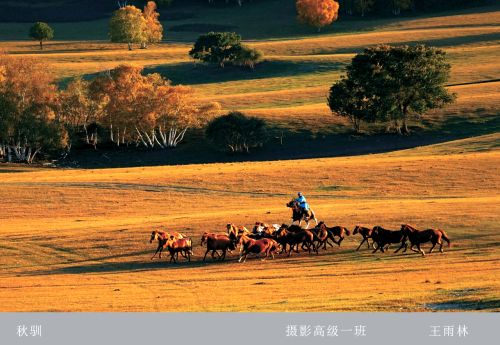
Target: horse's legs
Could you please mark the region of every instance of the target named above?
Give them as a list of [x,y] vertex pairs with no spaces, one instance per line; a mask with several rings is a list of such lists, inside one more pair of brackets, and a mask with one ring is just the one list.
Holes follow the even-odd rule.
[[[421,251],[414,249],[415,244],[412,243],[410,247],[410,249],[414,252],[418,253]],[[419,246],[419,244],[417,244],[417,249]]]
[[204,262],[206,259],[206,257],[209,251],[210,251],[207,247],[207,249],[202,261]]
[[[372,253],[376,253],[378,249],[379,250],[380,249],[380,245],[377,241],[377,246],[372,252]],[[371,245],[373,246],[375,242]]]
[[432,246],[429,251],[429,254],[432,253],[432,252],[435,247],[437,243],[438,242],[434,242]]
[[419,242],[417,245],[417,247],[419,251],[422,255],[423,256],[425,256],[425,252],[421,249],[420,244]]
[[191,260],[191,255],[189,251],[187,253],[187,257],[189,263]]
[[226,249],[223,249],[222,252],[223,253],[222,256],[219,257],[219,261],[220,259],[221,261],[225,259],[226,253]]
[[405,248],[405,244],[407,243],[401,242],[401,246],[393,253],[398,253],[404,246]]
[[154,254],[151,258],[152,261],[153,259],[159,251],[161,247],[162,248],[163,247],[159,246],[158,247]]
[[337,243],[340,248],[341,243],[344,239],[343,235],[342,237],[339,238],[338,243]]
[[[356,251],[359,251],[360,248],[366,240],[364,237],[363,239],[357,248]],[[369,249],[369,246],[368,247]]]
[[440,253],[443,253],[443,241],[441,240],[439,244],[440,244],[440,248],[439,249]]

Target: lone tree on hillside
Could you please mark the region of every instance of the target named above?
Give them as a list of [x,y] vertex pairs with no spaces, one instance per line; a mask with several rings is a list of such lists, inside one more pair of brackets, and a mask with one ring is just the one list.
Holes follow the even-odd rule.
[[200,36],[195,43],[189,54],[192,58],[197,59],[204,62],[216,64],[223,68],[225,63],[229,61],[233,61],[237,58],[238,53],[241,49],[241,36],[233,32],[211,32]]
[[329,25],[338,18],[338,14],[339,6],[338,2],[331,0],[296,0],[296,7],[298,15],[298,19],[300,22],[308,24],[317,28],[318,32],[320,31],[322,27]]
[[35,40],[39,41],[41,51],[42,49],[43,51],[43,41],[50,40],[54,37],[54,31],[47,23],[41,22],[36,22],[30,29],[29,36]]
[[[372,48],[365,49],[362,53],[356,55],[347,69],[347,77],[333,85],[329,97],[328,102],[332,110],[342,116],[349,115],[373,121],[389,121],[398,134],[409,134],[408,123],[409,118],[421,119],[423,114],[432,109],[439,108],[454,101],[455,95],[448,92],[444,86],[449,77],[451,66],[447,61],[445,52],[439,49],[423,45],[394,47],[383,45]],[[346,96],[346,90],[357,97],[349,98],[344,106],[339,106],[340,101],[334,98]]]
[[262,146],[268,138],[265,121],[255,117],[246,117],[242,112],[233,111],[226,115],[218,117],[212,120],[208,125],[205,133],[208,139],[212,141],[214,144],[222,149],[231,153],[249,153],[251,148]]
[[147,22],[142,13],[141,10],[133,6],[127,5],[115,11],[110,21],[109,27],[110,31],[109,34],[111,42],[128,43],[128,50],[132,50],[132,43],[142,43],[147,41]]

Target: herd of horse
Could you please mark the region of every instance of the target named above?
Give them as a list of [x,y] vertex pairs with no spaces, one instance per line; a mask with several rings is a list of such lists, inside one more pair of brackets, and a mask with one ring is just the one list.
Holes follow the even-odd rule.
[[[204,262],[210,252],[213,260],[224,260],[227,253],[239,249],[239,262],[245,262],[249,254],[253,254],[264,259],[270,257],[274,259],[275,255],[284,253],[290,256],[292,252],[299,253],[299,249],[309,252],[318,254],[320,249],[326,250],[327,246],[334,247],[334,245],[340,246],[345,237],[351,235],[351,231],[342,226],[329,227],[321,220],[313,229],[303,228],[299,225],[275,224],[268,224],[261,222],[256,222],[252,230],[248,230],[245,226],[239,226],[232,224],[227,224],[225,233],[203,233],[201,240],[201,246],[206,246],[206,251],[203,258]],[[438,229],[419,230],[409,224],[402,224],[400,230],[389,230],[379,226],[368,228],[357,225],[352,232],[353,235],[360,234],[363,238],[357,249],[357,252],[366,241],[368,249],[372,248],[374,253],[378,251],[386,252],[391,244],[400,244],[394,253],[398,253],[402,248],[405,253],[408,248],[408,242],[412,251],[426,255],[420,245],[428,242],[432,243],[429,253],[439,244],[439,251],[443,253],[443,240],[451,247],[451,242],[445,231]],[[180,254],[190,262],[193,254],[193,243],[190,238],[178,232],[167,232],[155,230],[151,234],[150,243],[157,240],[158,246],[151,260],[158,254],[160,259],[163,251],[167,250],[170,255],[170,261],[177,262]]]

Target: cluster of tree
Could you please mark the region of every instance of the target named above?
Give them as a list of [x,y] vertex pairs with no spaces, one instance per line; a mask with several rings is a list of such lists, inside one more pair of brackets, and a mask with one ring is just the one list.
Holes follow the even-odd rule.
[[222,68],[228,63],[239,66],[242,66],[254,69],[255,65],[262,60],[262,53],[259,51],[241,43],[241,36],[233,32],[211,32],[200,36],[195,43],[189,54],[192,58],[208,63],[216,64]]
[[332,24],[338,17],[339,3],[333,0],[296,0],[296,8],[298,16],[298,20],[303,23],[316,27],[319,33],[322,27]]
[[93,145],[97,145],[99,133],[97,129],[105,127],[109,135],[108,140],[117,146],[133,144],[147,148],[162,148],[175,147],[183,140],[188,129],[204,126],[212,117],[219,115],[221,108],[217,102],[199,102],[192,88],[185,86],[172,86],[169,81],[155,73],[142,75],[143,68],[127,65],[122,65],[98,76],[89,82],[79,79],[72,82],[62,94],[61,104],[63,120],[74,128],[81,128],[85,133],[86,142]]
[[233,111],[226,115],[215,118],[208,124],[205,131],[206,137],[222,150],[232,153],[249,153],[250,149],[263,146],[268,139],[268,133],[265,121],[259,118],[245,116],[242,112]]
[[58,89],[46,65],[34,59],[1,55],[0,60],[0,157],[9,161],[18,161],[31,163],[40,151],[48,155],[70,149],[73,144],[79,144],[82,137],[86,144],[96,146],[101,143],[119,145],[132,145],[148,148],[161,148],[176,147],[185,137],[189,129],[203,127],[214,117],[220,114],[221,108],[217,102],[200,102],[193,89],[185,86],[174,86],[158,74],[142,75],[142,68],[128,65],[123,65],[101,74],[90,80],[76,79],[69,83],[65,90]]
[[347,69],[347,75],[343,77],[331,87],[328,98],[328,105],[334,114],[340,116],[348,118],[358,133],[362,122],[387,122],[396,132],[405,134],[409,133],[408,122],[410,118],[420,119],[428,110],[438,108],[454,101],[455,95],[448,92],[444,85],[449,77],[451,65],[447,62],[445,51],[424,45],[395,47],[383,45],[372,48],[368,48],[354,57]]
[[160,42],[163,36],[163,28],[159,20],[159,14],[157,11],[157,4],[153,1],[148,1],[144,7],[143,11],[132,5],[124,5],[114,12],[109,23],[109,35],[112,42],[127,43],[130,51],[133,43],[140,44],[142,48],[146,48],[148,44]]
[[68,145],[68,137],[63,124],[58,117],[58,97],[57,88],[52,77],[47,71],[46,66],[35,59],[29,58],[14,58],[0,53],[0,158],[4,158],[9,161],[18,161],[31,163],[42,150],[48,153],[60,150]]

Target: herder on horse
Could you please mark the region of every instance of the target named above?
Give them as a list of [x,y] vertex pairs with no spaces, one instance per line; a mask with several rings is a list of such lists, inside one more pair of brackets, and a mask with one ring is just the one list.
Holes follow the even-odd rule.
[[286,206],[292,208],[293,212],[292,217],[292,225],[296,221],[298,221],[300,227],[303,220],[306,221],[306,230],[309,225],[309,220],[313,219],[318,225],[318,222],[315,216],[314,212],[309,206],[304,195],[300,192],[298,192],[298,197],[290,201]]

